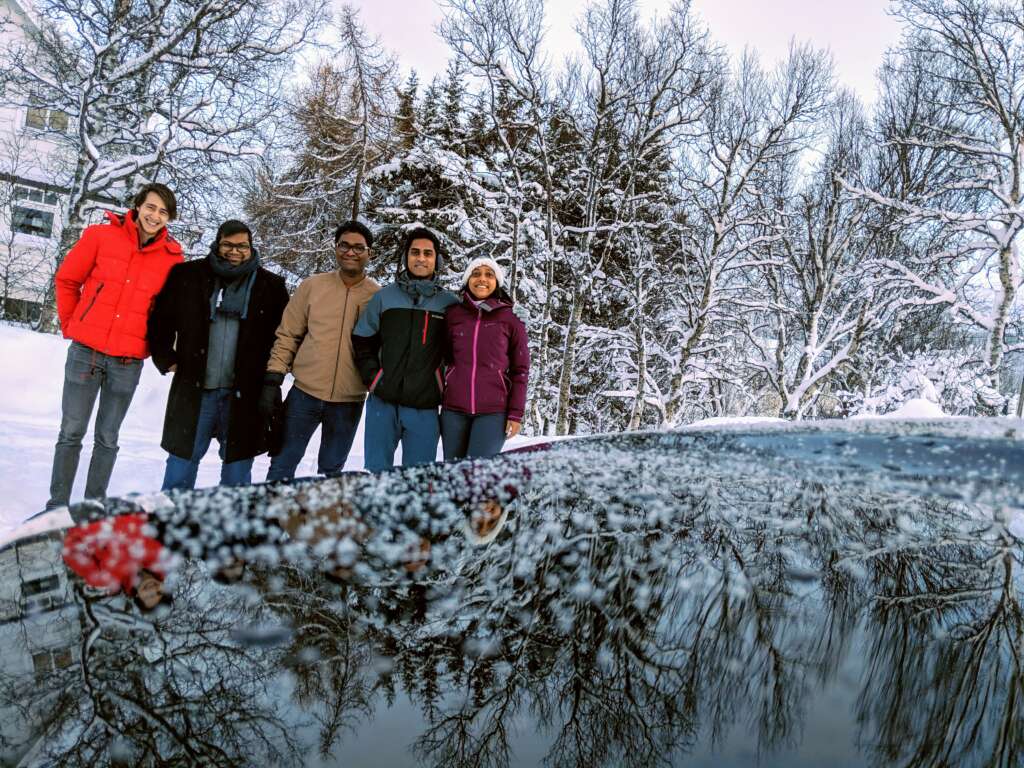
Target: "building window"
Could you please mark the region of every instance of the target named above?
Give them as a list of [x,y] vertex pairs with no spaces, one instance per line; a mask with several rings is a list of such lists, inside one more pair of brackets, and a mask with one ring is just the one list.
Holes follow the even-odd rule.
[[37,130],[67,133],[69,124],[69,115],[61,110],[50,109],[39,107],[28,107],[26,115],[26,127]]
[[13,230],[18,233],[47,238],[52,237],[53,223],[53,214],[54,213],[15,205],[12,210],[11,225]]
[[32,654],[33,670],[37,679],[42,679],[56,670],[68,668],[73,663],[73,656],[70,648],[66,647],[40,651]]
[[60,583],[58,576],[55,574],[46,577],[23,582],[21,587],[23,599],[31,597],[57,589]]
[[32,660],[35,674],[37,678],[43,677],[53,670],[52,664],[52,660],[48,651],[44,651],[32,654]]
[[16,186],[14,192],[15,199],[22,199],[49,205],[56,205],[58,201],[58,197],[57,193],[37,188],[24,186]]

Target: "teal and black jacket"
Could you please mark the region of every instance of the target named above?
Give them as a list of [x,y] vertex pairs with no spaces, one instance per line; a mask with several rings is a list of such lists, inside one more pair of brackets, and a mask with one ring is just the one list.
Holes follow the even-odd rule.
[[384,287],[371,298],[362,312],[352,334],[355,361],[361,377],[372,394],[389,403],[419,409],[437,408],[442,402],[443,380],[441,369],[446,341],[445,309],[459,301],[455,294],[442,288],[436,278],[428,280],[413,280],[404,269],[395,282]]

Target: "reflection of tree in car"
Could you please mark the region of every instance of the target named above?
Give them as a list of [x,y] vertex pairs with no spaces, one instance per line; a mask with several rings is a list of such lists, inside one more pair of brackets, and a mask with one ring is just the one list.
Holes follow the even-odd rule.
[[276,675],[278,650],[233,641],[237,627],[259,622],[261,617],[244,595],[220,591],[200,597],[209,586],[208,576],[200,566],[188,565],[177,572],[175,603],[169,610],[148,616],[144,621],[113,610],[109,598],[90,597],[76,589],[73,601],[61,609],[81,617],[81,654],[73,666],[56,670],[43,679],[0,678],[0,697],[23,708],[38,732],[39,764],[90,768],[109,759],[124,765],[300,765],[303,759],[293,732],[296,722],[285,724],[275,706],[264,695]]
[[876,629],[868,656],[871,660],[868,683],[859,705],[863,741],[873,749],[879,764],[905,766],[976,765],[1016,767],[1024,754],[1024,670],[1020,653],[1024,637],[1019,546],[1004,540],[999,548],[952,544],[915,551],[888,554],[876,560],[877,608],[871,616]]
[[[500,457],[467,474],[461,465],[325,481],[291,489],[241,489],[265,521],[302,513],[301,525],[264,560],[266,545],[255,546],[244,584],[228,588],[245,610],[221,618],[243,624],[267,621],[289,628],[279,647],[239,658],[269,665],[273,687],[286,680],[292,697],[278,711],[314,722],[321,755],[334,754],[403,692],[419,710],[407,735],[421,760],[430,765],[501,766],[511,761],[520,723],[544,735],[547,763],[578,766],[680,764],[689,752],[730,744],[738,730],[766,754],[795,745],[822,714],[814,710],[822,690],[859,685],[860,742],[875,750],[878,765],[960,765],[1021,763],[1020,671],[1015,654],[1021,642],[1019,547],[977,509],[959,501],[937,501],[856,476],[836,484],[819,477],[783,484],[769,482],[774,469],[748,460],[738,473],[733,455],[712,461],[695,442],[682,454],[660,448],[681,437],[665,435],[620,449],[576,447],[532,455],[518,476],[520,457]],[[504,528],[487,546],[467,547],[461,526],[494,497],[510,513]],[[334,585],[322,569],[363,521],[367,527],[348,580]],[[402,549],[425,538],[431,542],[430,565],[410,575],[400,566]],[[195,516],[206,523],[233,514],[213,505]],[[869,665],[864,679],[848,677],[850,664]],[[214,646],[209,664],[235,663]],[[197,552],[218,552],[204,539]]]

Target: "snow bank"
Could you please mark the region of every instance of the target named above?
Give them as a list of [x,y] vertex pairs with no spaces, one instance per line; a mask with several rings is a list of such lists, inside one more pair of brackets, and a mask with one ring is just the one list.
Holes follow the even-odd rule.
[[905,403],[889,413],[883,414],[858,414],[852,419],[928,419],[949,418],[937,403],[923,397],[909,399]]
[[703,428],[715,428],[725,426],[744,426],[751,425],[762,426],[776,424],[788,424],[787,420],[775,417],[756,417],[752,416],[742,417],[734,417],[720,416],[718,417],[711,417],[694,422],[685,426],[686,429]]

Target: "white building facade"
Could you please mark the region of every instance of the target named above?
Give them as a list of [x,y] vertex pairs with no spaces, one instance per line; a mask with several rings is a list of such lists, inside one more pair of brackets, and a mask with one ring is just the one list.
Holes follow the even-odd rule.
[[[52,302],[53,277],[58,261],[61,230],[77,127],[73,118],[61,111],[32,106],[32,94],[21,93],[9,84],[5,87],[0,79],[0,318],[26,322],[38,321],[40,308]],[[0,47],[10,50],[28,45],[30,31],[39,28],[27,0],[0,0]],[[115,201],[97,201],[107,208],[116,207]],[[97,222],[101,215],[97,209],[88,218]]]

